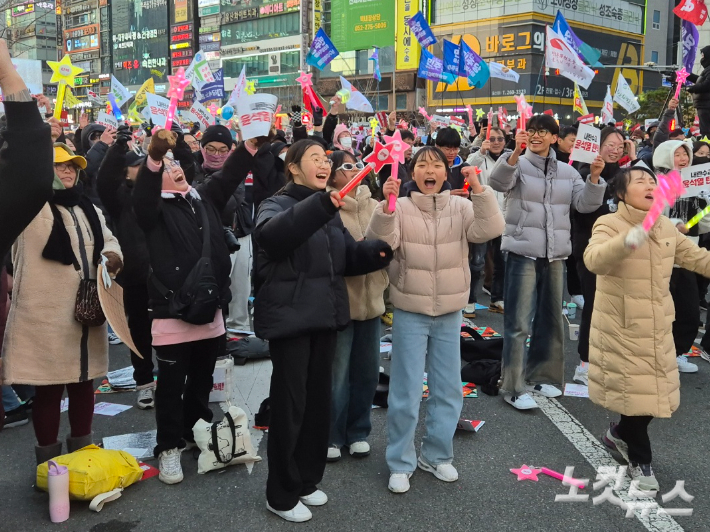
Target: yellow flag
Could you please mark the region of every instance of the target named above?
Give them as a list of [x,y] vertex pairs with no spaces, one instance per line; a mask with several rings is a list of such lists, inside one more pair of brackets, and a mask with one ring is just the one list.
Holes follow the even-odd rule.
[[137,109],[137,106],[135,102],[136,101],[132,102],[128,109],[128,116],[131,120],[139,123],[144,121],[144,117],[141,116]]
[[73,95],[70,87],[67,87],[66,90],[64,99],[65,107],[68,108],[72,108],[77,105],[81,103],[81,101]]
[[583,116],[585,116],[589,114],[588,110],[580,91],[578,86],[576,82],[574,85],[574,95],[573,112],[576,112]]
[[155,92],[155,85],[152,77],[145,81],[144,83],[135,94],[135,102],[138,107],[146,103],[146,98],[145,94],[148,92],[154,94]]

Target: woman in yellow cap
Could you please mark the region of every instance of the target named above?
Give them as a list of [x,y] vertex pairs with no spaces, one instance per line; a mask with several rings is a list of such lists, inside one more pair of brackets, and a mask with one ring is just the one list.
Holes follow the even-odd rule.
[[65,386],[69,397],[69,417],[71,433],[67,440],[67,450],[71,452],[92,443],[91,427],[94,404],[93,379],[105,375],[108,367],[107,325],[91,326],[77,322],[77,295],[82,279],[97,279],[97,266],[105,256],[107,270],[114,275],[122,266],[122,254],[117,240],[107,227],[103,216],[84,193],[78,172],[86,167],[86,159],[75,154],[64,144],[57,142],[54,146],[54,171],[53,196],[18,238],[12,248],[14,271],[13,299],[7,325],[3,357],[3,383],[8,384],[28,384],[36,387],[33,409],[34,430],[37,438],[36,455],[38,464],[62,454],[62,443],[58,440],[60,417],[60,403]]

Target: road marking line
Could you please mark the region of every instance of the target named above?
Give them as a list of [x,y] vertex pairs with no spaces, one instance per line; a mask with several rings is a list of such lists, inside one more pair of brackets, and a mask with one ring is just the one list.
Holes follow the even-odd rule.
[[[619,463],[613,459],[597,438],[596,438],[556,400],[535,395],[535,399],[542,411],[566,438],[573,444],[595,471],[599,471],[601,467],[618,467]],[[666,514],[660,515],[652,510],[648,515],[643,515],[641,509],[636,509],[634,513],[637,519],[651,532],[683,532],[684,530],[672,517]],[[633,498],[628,496],[628,492],[631,482],[627,475],[620,490],[614,490],[615,495],[626,503],[631,502],[656,503],[655,499],[644,497]],[[659,503],[658,508],[662,508]]]

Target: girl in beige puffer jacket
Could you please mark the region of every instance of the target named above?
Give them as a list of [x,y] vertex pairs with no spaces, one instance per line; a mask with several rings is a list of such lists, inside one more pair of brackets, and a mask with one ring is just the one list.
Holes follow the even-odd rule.
[[[448,181],[446,156],[438,148],[424,147],[412,159],[412,189],[407,196],[397,200],[395,212],[390,212],[387,200],[375,209],[366,234],[367,239],[382,239],[390,245],[395,254],[389,269],[391,300],[394,306],[393,346],[388,404],[388,444],[386,456],[390,472],[389,489],[397,494],[409,490],[409,478],[417,466],[446,482],[458,480],[458,474],[453,465],[453,437],[462,406],[459,336],[463,309],[467,305],[470,283],[470,272],[468,258],[469,243],[483,243],[502,234],[504,221],[492,190],[481,185],[472,167],[461,169],[472,189],[470,199],[451,195]],[[429,394],[427,402],[426,433],[417,461],[414,440],[422,392],[422,377],[426,366]],[[382,186],[385,198],[399,193],[399,182],[389,180]]]
[[662,215],[646,234],[641,225],[653,202],[653,191],[657,185],[656,177],[646,168],[634,168],[620,172],[614,179],[615,196],[620,200],[617,212],[600,217],[594,225],[592,236],[584,254],[585,265],[597,278],[595,304],[592,316],[590,342],[589,394],[592,401],[622,416],[619,424],[612,423],[602,440],[609,449],[629,463],[629,473],[642,490],[658,490],[658,485],[651,467],[651,448],[647,428],[653,417],[668,418],[679,407],[679,379],[672,330],[675,314],[669,286],[674,264],[710,277],[710,253],[679,232],[671,220]]

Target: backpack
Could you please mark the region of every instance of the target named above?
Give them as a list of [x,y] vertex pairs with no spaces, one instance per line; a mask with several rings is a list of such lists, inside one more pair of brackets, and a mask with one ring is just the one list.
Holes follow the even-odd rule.
[[202,224],[202,233],[203,243],[202,256],[193,267],[186,278],[181,288],[174,292],[165,287],[151,272],[150,278],[156,288],[168,302],[168,310],[170,317],[197,325],[212,323],[220,303],[220,290],[214,275],[211,258],[210,231],[209,223],[206,211],[201,201],[196,200],[193,204],[195,211],[199,211]]
[[461,376],[462,382],[472,382],[479,386],[482,392],[492,396],[498,395],[498,382],[501,376],[501,361],[486,359],[482,360],[476,360],[468,363],[461,368]]
[[254,359],[268,358],[270,355],[268,341],[256,337],[251,336],[240,339],[237,338],[231,339],[227,342],[227,353],[233,358],[235,365],[245,365],[247,360]]
[[480,360],[502,360],[503,344],[503,338],[496,338],[484,339],[474,328],[467,326],[462,326],[460,339],[461,351],[461,357],[464,361],[469,362]]

